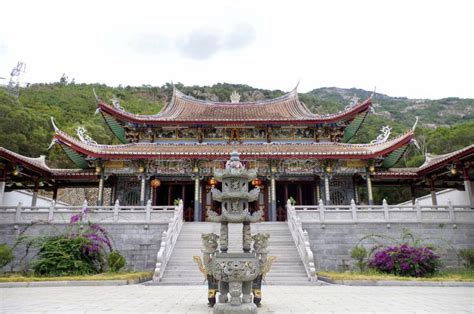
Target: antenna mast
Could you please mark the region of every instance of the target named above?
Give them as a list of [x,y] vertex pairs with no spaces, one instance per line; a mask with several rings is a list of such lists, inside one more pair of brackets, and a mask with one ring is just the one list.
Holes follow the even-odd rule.
[[10,80],[8,86],[11,92],[12,92],[16,95],[17,99],[19,95],[19,90],[20,84],[19,77],[21,73],[25,73],[26,71],[26,63],[19,61],[18,61],[17,65],[12,70],[10,76]]

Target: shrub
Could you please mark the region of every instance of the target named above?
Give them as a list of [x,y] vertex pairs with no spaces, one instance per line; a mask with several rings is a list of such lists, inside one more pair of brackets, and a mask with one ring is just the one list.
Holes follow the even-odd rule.
[[109,269],[109,271],[113,272],[117,272],[124,268],[126,264],[126,260],[125,258],[120,252],[116,251],[112,251],[107,257],[107,261]]
[[38,239],[34,243],[39,249],[38,258],[31,264],[35,275],[55,276],[74,275],[80,275],[98,273],[104,270],[106,265],[106,261],[107,251],[112,251],[112,244],[107,232],[103,227],[97,224],[88,223],[85,227],[81,223],[88,211],[85,207],[80,214],[71,217],[69,228],[63,234],[51,236],[46,236]]
[[434,274],[438,269],[440,265],[439,260],[439,256],[435,255],[430,248],[424,247],[413,247],[406,244],[399,245],[401,246],[388,247],[376,252],[370,261],[369,266],[381,272],[404,276],[424,277],[425,276]]
[[468,269],[474,269],[474,249],[472,248],[467,248],[459,250],[458,256],[462,258],[464,262],[463,265]]
[[367,263],[366,261],[368,254],[367,250],[362,246],[355,246],[351,251],[351,257],[356,260],[356,265],[362,273],[365,270]]
[[0,244],[0,270],[14,259],[13,251],[12,250],[7,244],[3,243],[4,244]]
[[83,275],[97,273],[100,269],[100,262],[98,263],[94,260],[95,256],[89,254],[85,254],[85,248],[91,245],[90,241],[84,237],[69,237],[65,235],[54,236],[46,237],[40,241],[40,246],[37,260],[33,262],[32,267],[35,275],[44,276]]

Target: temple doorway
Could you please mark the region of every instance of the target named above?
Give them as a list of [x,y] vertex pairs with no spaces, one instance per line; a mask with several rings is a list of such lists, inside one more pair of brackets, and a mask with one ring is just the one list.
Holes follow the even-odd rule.
[[286,221],[287,217],[286,212],[286,204],[287,200],[291,198],[294,199],[296,205],[312,205],[317,204],[316,186],[314,182],[300,181],[281,181],[276,183],[276,193],[277,221]]
[[153,202],[153,206],[161,206],[166,205],[170,206],[174,205],[175,200],[179,199],[183,200],[184,214],[183,212],[185,221],[193,221],[194,207],[194,186],[193,182],[162,182],[160,187],[154,189]]

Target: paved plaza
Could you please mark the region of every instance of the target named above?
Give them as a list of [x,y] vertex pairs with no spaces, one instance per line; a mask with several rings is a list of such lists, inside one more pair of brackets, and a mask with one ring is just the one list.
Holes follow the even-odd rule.
[[[352,286],[265,286],[263,304],[258,313],[354,313],[358,312],[369,313],[474,313],[474,288],[462,287],[374,287]],[[154,286],[133,285],[102,287],[94,286],[82,287],[0,288],[0,313],[93,313],[102,312],[125,313],[212,313],[212,309],[208,308],[206,302],[207,291],[205,286]]]

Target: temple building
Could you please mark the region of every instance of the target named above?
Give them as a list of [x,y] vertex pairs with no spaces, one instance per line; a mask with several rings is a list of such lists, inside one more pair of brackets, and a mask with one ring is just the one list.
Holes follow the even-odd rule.
[[[23,188],[52,190],[55,199],[58,188],[94,186],[98,187],[98,204],[119,202],[123,205],[143,205],[149,200],[155,205],[171,205],[177,199],[183,199],[186,221],[205,221],[208,209],[218,210],[219,203],[213,201],[210,189],[219,183],[211,177],[215,169],[223,169],[232,151],[237,151],[248,169],[257,168],[258,178],[251,182],[262,189],[259,199],[251,204],[252,210],[263,209],[266,221],[286,220],[285,202],[290,198],[300,205],[318,204],[319,200],[328,205],[347,205],[352,201],[360,203],[362,190],[369,206],[373,204],[373,185],[410,185],[414,197],[416,189],[429,189],[433,194],[435,190],[449,187],[464,190],[469,193],[472,207],[472,175],[469,174],[474,157],[474,144],[451,154],[429,158],[421,168],[393,168],[414,140],[415,125],[400,136],[390,137],[390,127],[384,127],[377,138],[366,144],[354,144],[350,143],[371,110],[372,96],[361,102],[354,100],[342,111],[334,114],[315,115],[299,99],[296,89],[275,99],[241,103],[239,93],[233,92],[230,102],[216,102],[199,100],[186,95],[174,88],[172,97],[160,112],[154,115],[143,115],[127,112],[115,97],[109,104],[96,95],[98,112],[121,144],[115,145],[101,145],[87,135],[85,128],[78,128],[76,137],[65,133],[52,121],[54,132],[54,144],[59,144],[78,169],[50,169],[43,158],[29,158],[0,147],[0,164],[2,168],[1,192]],[[111,188],[110,199],[104,200],[105,187]]]

